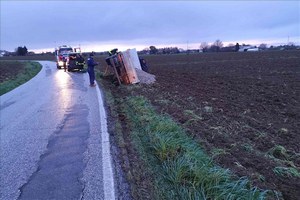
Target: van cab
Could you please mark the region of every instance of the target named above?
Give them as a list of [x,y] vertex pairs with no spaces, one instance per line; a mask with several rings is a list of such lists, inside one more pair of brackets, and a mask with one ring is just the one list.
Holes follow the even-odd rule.
[[63,45],[64,46],[59,46],[59,47],[55,49],[56,63],[58,69],[60,69],[64,66],[64,62],[67,62],[69,54],[73,52],[73,48],[71,46]]

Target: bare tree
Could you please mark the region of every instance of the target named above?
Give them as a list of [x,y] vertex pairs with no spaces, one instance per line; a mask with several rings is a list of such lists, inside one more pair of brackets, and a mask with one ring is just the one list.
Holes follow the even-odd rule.
[[207,52],[209,48],[209,44],[206,42],[202,42],[200,46],[200,48],[203,52]]
[[219,47],[219,49],[223,47],[223,44],[221,40],[217,39],[214,43],[213,45]]
[[213,44],[212,46],[211,44],[210,50],[213,52],[219,52],[220,50],[223,46],[223,44],[221,40],[217,39]]

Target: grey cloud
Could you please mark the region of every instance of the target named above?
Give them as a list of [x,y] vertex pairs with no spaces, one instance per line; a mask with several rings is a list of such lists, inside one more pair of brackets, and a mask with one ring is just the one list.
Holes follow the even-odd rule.
[[42,1],[1,1],[1,48],[11,49],[23,44],[37,48],[52,46],[56,43],[93,42],[107,43],[115,41],[123,42],[127,44],[131,41],[161,43],[171,43],[200,42],[204,41],[211,42],[217,39],[224,41],[276,38],[291,36],[299,38],[299,2],[289,1],[220,1],[209,2],[205,1],[134,1]]

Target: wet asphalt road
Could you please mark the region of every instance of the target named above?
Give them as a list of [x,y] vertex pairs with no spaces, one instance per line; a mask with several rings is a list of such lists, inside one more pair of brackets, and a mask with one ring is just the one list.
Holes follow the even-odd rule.
[[43,61],[43,70],[30,81],[18,88],[0,97],[1,102],[0,111],[1,115],[0,130],[1,137],[0,158],[1,175],[0,188],[0,200],[15,199],[103,199],[115,199],[114,192],[114,186],[109,148],[109,141],[107,133],[105,113],[101,99],[101,95],[98,87],[89,87],[88,73],[73,73],[57,70],[54,62]]

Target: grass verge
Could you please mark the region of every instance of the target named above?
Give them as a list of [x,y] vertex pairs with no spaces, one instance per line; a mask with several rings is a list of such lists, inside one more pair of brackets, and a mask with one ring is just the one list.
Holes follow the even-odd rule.
[[2,95],[14,89],[19,86],[28,81],[41,71],[42,67],[39,63],[35,62],[28,62],[8,61],[1,61],[0,69],[3,70],[8,70],[7,67],[17,67],[15,68],[19,70],[9,69],[12,72],[8,74],[6,79],[1,80],[0,87],[0,95]]
[[151,168],[155,182],[155,187],[159,192],[159,196],[163,199],[264,199],[266,195],[267,191],[261,191],[255,187],[252,187],[247,178],[234,179],[229,170],[223,169],[213,164],[212,159],[208,157],[196,142],[185,134],[184,130],[173,121],[170,117],[157,114],[151,105],[144,97],[140,96],[135,97],[131,96],[124,99],[124,108],[129,120],[128,120],[132,129],[132,138],[140,155]]
[[[212,160],[202,149],[199,144],[187,135],[184,130],[173,121],[169,116],[158,114],[146,98],[142,96],[136,96],[130,95],[130,87],[122,87],[116,88],[106,87],[106,91],[111,89],[114,91],[109,91],[110,98],[114,98],[115,105],[110,104],[109,107],[118,107],[117,111],[126,119],[127,134],[130,139],[130,144],[126,140],[115,138],[123,146],[132,145],[138,155],[139,160],[143,163],[144,169],[147,173],[148,183],[153,189],[152,199],[265,199],[268,195],[268,191],[264,191],[252,186],[246,177],[237,178],[228,170],[215,165]],[[139,186],[136,182],[131,188],[137,190]],[[138,199],[136,195],[132,192],[134,199]],[[138,174],[130,174],[133,176],[141,176]],[[136,169],[129,169],[132,173]],[[120,134],[115,136],[120,137]]]
[[6,78],[1,79],[0,86],[0,95],[2,95],[6,93],[23,84],[35,76],[40,71],[42,67],[39,63],[35,62],[28,62],[8,61],[1,61],[0,70],[1,68],[2,73],[6,73]]

